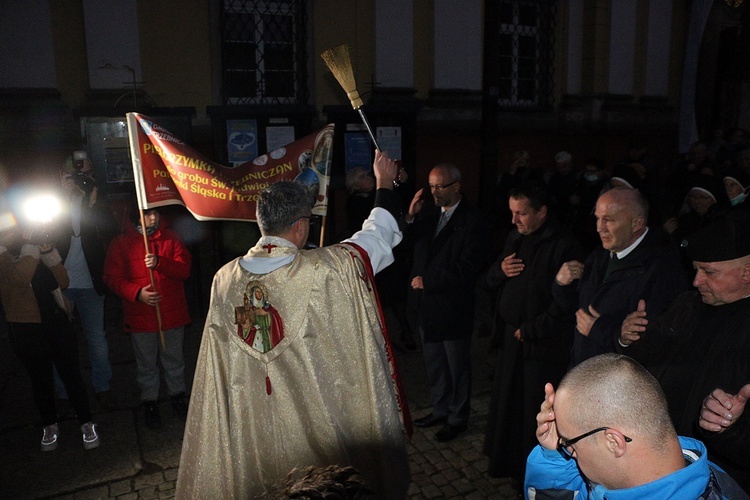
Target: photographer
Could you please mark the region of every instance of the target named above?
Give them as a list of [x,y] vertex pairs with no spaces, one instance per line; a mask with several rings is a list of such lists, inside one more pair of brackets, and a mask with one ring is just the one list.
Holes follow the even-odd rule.
[[[99,405],[106,410],[116,408],[116,401],[110,389],[112,373],[109,358],[109,346],[105,335],[104,320],[105,287],[102,278],[107,247],[119,230],[105,195],[96,187],[90,162],[84,151],[76,151],[72,156],[67,158],[60,172],[62,186],[68,205],[69,219],[63,224],[56,244],[70,278],[70,287],[64,291],[65,295],[74,306],[81,321],[83,331],[87,342],[89,358],[92,369],[92,383]],[[58,380],[56,389],[59,396],[65,396]]]
[[56,368],[64,384],[81,426],[84,449],[91,449],[99,446],[99,438],[92,422],[86,389],[80,373],[76,341],[67,315],[67,305],[60,289],[68,286],[68,277],[58,252],[48,244],[34,244],[31,231],[22,232],[16,227],[0,232],[0,298],[6,313],[10,343],[15,353],[28,372],[31,380],[34,399],[44,427],[41,445],[41,451],[51,451],[57,448],[59,431],[53,386],[52,367]]

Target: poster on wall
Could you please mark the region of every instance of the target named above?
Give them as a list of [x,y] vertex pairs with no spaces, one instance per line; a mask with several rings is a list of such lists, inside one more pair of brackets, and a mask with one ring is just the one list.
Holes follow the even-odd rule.
[[266,137],[267,151],[271,152],[295,141],[294,128],[293,126],[268,126],[266,129]]
[[377,127],[376,132],[376,136],[378,144],[381,150],[387,152],[392,159],[397,160],[402,160],[402,131],[401,127]]
[[372,155],[373,147],[369,136],[367,132],[346,132],[344,137],[345,149],[345,171],[348,172],[354,168],[360,167],[370,171],[372,168]]
[[252,160],[258,157],[257,124],[256,120],[248,119],[243,120],[227,120],[227,141],[228,161],[234,167]]
[[107,183],[133,182],[133,173],[132,164],[128,146],[123,147],[109,147],[105,148],[105,159],[106,179]]
[[359,167],[368,170],[372,170],[372,165],[374,150],[370,137],[364,124],[358,123],[348,123],[346,126],[346,131],[344,135],[344,156],[345,172],[348,172],[354,168]]

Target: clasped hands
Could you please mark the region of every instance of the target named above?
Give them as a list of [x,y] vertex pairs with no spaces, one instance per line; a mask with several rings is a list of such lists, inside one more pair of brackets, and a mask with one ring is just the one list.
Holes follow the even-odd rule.
[[701,428],[708,431],[719,433],[723,432],[736,422],[743,413],[747,400],[750,399],[750,384],[745,384],[736,395],[729,394],[718,388],[705,398],[702,405],[698,423]]

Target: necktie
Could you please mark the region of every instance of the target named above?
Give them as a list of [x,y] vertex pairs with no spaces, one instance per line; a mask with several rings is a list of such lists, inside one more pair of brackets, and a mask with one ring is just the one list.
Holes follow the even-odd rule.
[[441,213],[441,217],[440,218],[436,229],[435,236],[440,233],[440,231],[444,228],[448,221],[448,216],[446,211],[442,211]]
[[611,273],[617,266],[619,262],[619,260],[616,253],[611,253],[610,256],[604,278],[606,280]]

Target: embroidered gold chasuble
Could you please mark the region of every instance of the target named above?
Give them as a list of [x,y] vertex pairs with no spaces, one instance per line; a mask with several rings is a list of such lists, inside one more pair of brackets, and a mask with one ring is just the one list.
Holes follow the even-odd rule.
[[[343,244],[312,250],[283,247],[254,247],[248,254],[258,258],[297,254],[293,262],[265,275],[246,272],[237,259],[224,266],[215,277],[194,380],[179,469],[176,496],[181,499],[252,498],[280,484],[292,468],[313,465],[352,465],[358,469],[377,498],[404,498],[410,477],[401,420],[371,280],[358,251],[352,246]],[[283,320],[284,336],[269,352],[262,353],[240,339],[235,322],[235,307],[242,305],[247,283],[259,279],[268,291],[269,299]]]

